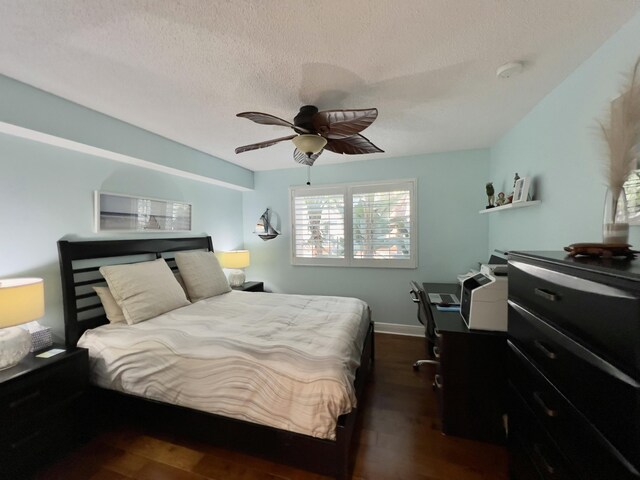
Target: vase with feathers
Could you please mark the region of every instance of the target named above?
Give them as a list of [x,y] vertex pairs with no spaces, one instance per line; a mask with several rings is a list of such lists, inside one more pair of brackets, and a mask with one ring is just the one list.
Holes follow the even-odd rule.
[[624,184],[632,173],[637,169],[638,155],[637,146],[640,142],[640,57],[635,64],[626,86],[619,98],[613,101],[608,124],[600,124],[603,135],[608,148],[608,156],[605,168],[605,172],[608,183],[605,199],[603,223],[603,243],[628,243],[628,214]]

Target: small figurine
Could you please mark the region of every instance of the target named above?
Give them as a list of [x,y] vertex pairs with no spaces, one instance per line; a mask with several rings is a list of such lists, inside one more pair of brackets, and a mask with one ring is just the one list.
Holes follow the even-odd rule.
[[499,192],[498,197],[496,201],[496,205],[499,206],[505,205],[506,204],[506,200],[504,192]]
[[494,188],[491,181],[486,184],[486,192],[488,199],[488,204],[486,208],[492,208],[495,206],[494,203],[494,192],[495,194]]
[[513,199],[515,191],[515,187],[517,182],[520,178],[517,172],[516,172],[514,177],[513,190],[507,198],[506,203],[507,204],[509,204],[513,202]]

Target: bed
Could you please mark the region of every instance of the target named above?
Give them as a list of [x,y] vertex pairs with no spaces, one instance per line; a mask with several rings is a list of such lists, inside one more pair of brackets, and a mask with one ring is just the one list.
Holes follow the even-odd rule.
[[[177,270],[174,257],[178,251],[213,251],[211,237],[187,238],[58,242],[65,315],[65,333],[67,346],[84,346],[95,352],[106,352],[102,358],[92,358],[92,381],[96,386],[96,408],[117,409],[140,418],[161,419],[168,430],[187,434],[199,440],[265,457],[269,459],[340,479],[349,478],[349,451],[363,387],[374,359],[373,328],[368,307],[364,306],[365,322],[345,323],[344,327],[330,329],[344,308],[359,313],[364,307],[355,300],[337,297],[293,296],[264,293],[232,292],[195,303],[135,325],[110,324],[92,287],[105,282],[99,271],[100,266],[141,262],[163,258],[172,270]],[[295,408],[288,409],[286,401],[278,408],[273,401],[257,395],[249,411],[236,408],[238,402],[228,402],[222,407],[208,408],[221,393],[239,394],[252,380],[242,372],[263,369],[273,378],[274,365],[285,368],[274,381],[278,391],[291,390],[302,406],[297,412]],[[324,338],[337,348],[357,353],[358,357],[348,360],[358,368],[346,373],[347,388],[336,385],[336,391],[346,390],[321,411],[313,402],[314,394],[301,390],[306,379],[326,380],[326,369],[333,370],[335,361],[320,354],[325,347],[317,338]],[[190,357],[187,365],[172,371],[165,364],[150,370],[148,361],[142,369],[149,381],[136,381],[140,374],[128,377],[118,370],[119,358],[112,353],[125,348],[134,329],[136,341],[152,347],[142,353],[165,359],[169,350]],[[190,392],[191,385],[174,383],[189,372],[212,393]],[[321,311],[326,321],[305,331],[305,317],[317,317]],[[264,317],[277,327],[269,332],[261,330],[263,323],[249,320]],[[287,370],[293,363],[300,366],[299,381],[283,386],[282,381],[296,378],[296,372]],[[230,377],[228,363],[231,357],[235,365],[243,365]],[[196,339],[197,346],[183,344],[185,335]],[[212,357],[206,361],[218,361],[220,368],[203,363],[203,357]],[[308,345],[301,352],[299,340],[309,338]],[[129,364],[142,364],[143,360],[134,357]],[[181,330],[179,335],[171,335],[178,323]],[[263,344],[254,344],[257,336]],[[268,401],[271,408],[261,408]],[[160,384],[169,388],[153,388]],[[145,392],[136,391],[142,385]],[[295,330],[297,322],[302,330]]]

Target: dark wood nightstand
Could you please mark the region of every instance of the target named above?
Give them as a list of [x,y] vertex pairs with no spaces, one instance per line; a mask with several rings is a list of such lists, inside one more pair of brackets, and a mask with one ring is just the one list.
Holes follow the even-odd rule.
[[264,283],[262,282],[250,281],[249,282],[245,282],[242,286],[234,287],[231,288],[234,290],[242,291],[257,292],[264,292]]
[[[0,478],[28,478],[40,466],[56,455],[62,453],[78,440],[84,420],[84,396],[88,388],[89,371],[88,366],[88,353],[86,349],[74,348],[49,358],[39,358],[31,353],[17,365],[0,372],[0,458]],[[50,348],[65,348],[58,344]]]

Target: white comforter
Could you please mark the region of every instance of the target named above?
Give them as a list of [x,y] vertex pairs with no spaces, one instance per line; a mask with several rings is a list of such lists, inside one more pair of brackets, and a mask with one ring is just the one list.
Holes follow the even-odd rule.
[[85,332],[77,344],[89,349],[92,382],[101,387],[326,439],[334,439],[337,417],[355,408],[356,398],[353,383],[368,325],[367,305],[358,299],[338,297],[290,295],[234,291],[204,300],[135,325],[110,324]]

